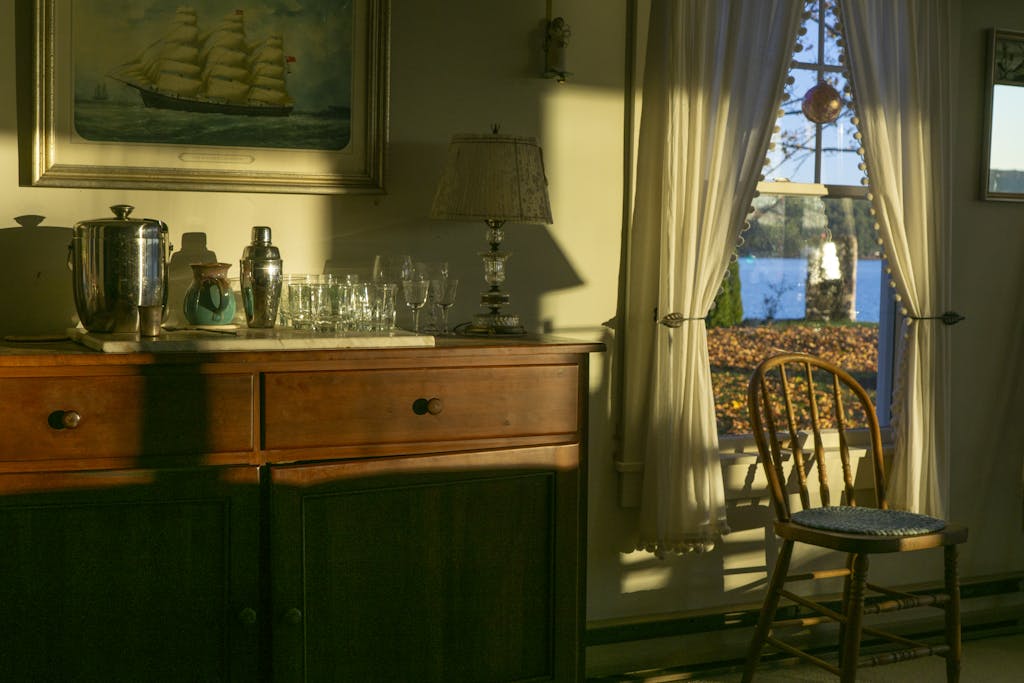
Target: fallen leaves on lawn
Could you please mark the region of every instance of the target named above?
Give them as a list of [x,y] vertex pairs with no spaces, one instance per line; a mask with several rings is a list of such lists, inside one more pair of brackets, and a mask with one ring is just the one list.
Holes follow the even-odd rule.
[[845,369],[856,377],[873,397],[877,379],[877,350],[878,326],[873,324],[778,323],[770,325],[709,328],[708,333],[708,347],[716,405],[716,414],[721,434],[746,434],[751,432],[747,411],[746,398],[747,384],[752,370],[764,358],[778,351],[804,352],[819,356]]

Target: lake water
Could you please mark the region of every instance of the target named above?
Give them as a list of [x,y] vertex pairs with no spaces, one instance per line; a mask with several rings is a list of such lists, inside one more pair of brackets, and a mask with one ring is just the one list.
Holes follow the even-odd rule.
[[[807,261],[803,259],[743,257],[739,261],[739,271],[741,283],[741,295],[745,319],[764,319],[773,301],[778,300],[774,319],[803,319],[805,315],[805,292]],[[878,323],[882,273],[880,260],[859,259],[857,266],[856,289],[856,321]]]

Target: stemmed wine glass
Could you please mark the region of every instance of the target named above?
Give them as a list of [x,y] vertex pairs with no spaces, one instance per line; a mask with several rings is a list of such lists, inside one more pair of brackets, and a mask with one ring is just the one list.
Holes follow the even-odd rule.
[[[414,265],[413,279],[418,278],[430,280],[447,278],[449,274],[448,263],[443,261],[417,261]],[[435,298],[434,290],[431,288],[428,294],[428,300],[424,310],[423,331],[428,334],[438,332],[440,319],[438,308]]]
[[430,284],[431,296],[434,302],[441,310],[442,334],[449,335],[448,320],[449,309],[454,305],[458,283],[458,279],[452,278],[430,279]]
[[382,254],[375,256],[372,273],[372,282],[377,283],[393,283],[397,284],[406,280],[413,279],[414,268],[411,256],[406,255]]
[[419,315],[420,311],[426,304],[429,289],[429,281],[424,279],[403,280],[402,292],[406,305],[413,311],[413,331],[418,334],[419,332]]

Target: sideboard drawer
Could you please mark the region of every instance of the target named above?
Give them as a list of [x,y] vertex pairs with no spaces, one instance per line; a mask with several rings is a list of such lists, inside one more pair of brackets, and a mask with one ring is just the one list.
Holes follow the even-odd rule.
[[130,458],[254,451],[254,375],[163,371],[144,374],[0,378],[0,412],[3,416],[0,461],[59,460],[87,458]]
[[267,373],[264,378],[264,448],[272,450],[332,446],[352,446],[463,441],[517,437],[565,437],[579,432],[579,381],[577,365],[508,366]]

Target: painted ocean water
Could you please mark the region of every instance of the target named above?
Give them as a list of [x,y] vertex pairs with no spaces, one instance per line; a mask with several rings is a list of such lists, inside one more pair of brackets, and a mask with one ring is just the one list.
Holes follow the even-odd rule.
[[340,108],[314,113],[294,112],[287,117],[247,116],[177,111],[144,107],[140,104],[105,101],[78,100],[75,105],[74,123],[77,134],[88,140],[99,141],[277,148],[290,149],[342,150],[349,144],[350,132],[349,111]]
[[[805,287],[807,263],[806,259],[745,257],[739,260],[740,287],[745,319],[765,319],[773,307],[775,319],[798,320],[805,317]],[[882,280],[882,260],[859,259],[857,265],[856,288],[856,321],[878,323]]]

